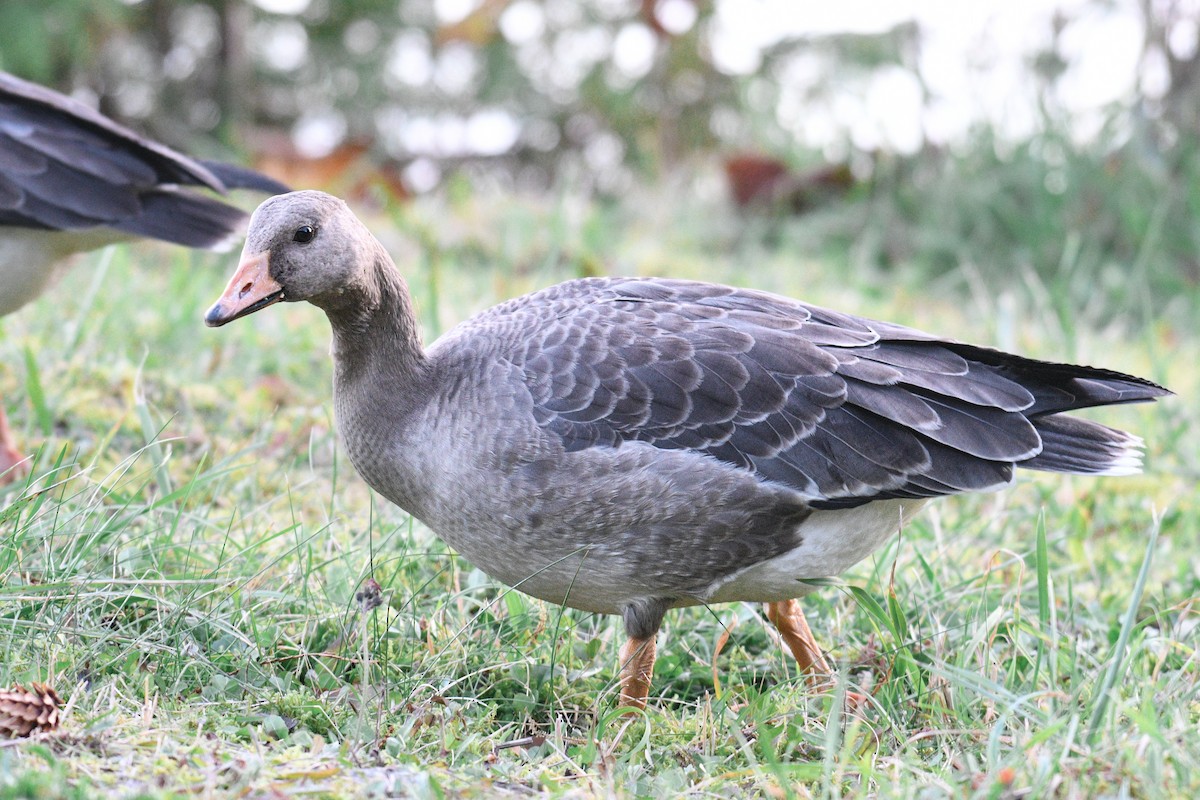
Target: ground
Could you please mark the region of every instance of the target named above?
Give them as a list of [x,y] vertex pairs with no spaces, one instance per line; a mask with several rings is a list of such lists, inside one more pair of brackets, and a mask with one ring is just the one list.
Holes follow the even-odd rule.
[[[68,703],[63,726],[51,736],[0,743],[0,798],[74,796],[561,796],[1190,797],[1200,795],[1200,661],[1196,652],[1200,572],[1197,432],[1200,334],[1187,313],[1152,320],[1070,315],[1036,279],[1018,275],[1005,291],[980,290],[968,271],[931,283],[918,268],[882,272],[806,250],[803,237],[746,235],[756,225],[719,212],[636,198],[624,206],[454,195],[365,216],[395,255],[413,290],[428,338],[494,302],[580,274],[654,274],[734,282],[1037,357],[1099,364],[1163,381],[1180,395],[1154,405],[1101,410],[1094,417],[1139,433],[1147,440],[1147,471],[1136,477],[1091,479],[1027,473],[1005,493],[935,502],[884,550],[804,601],[809,620],[838,668],[833,692],[812,693],[755,607],[738,604],[671,612],[663,631],[649,710],[632,719],[614,713],[619,621],[548,606],[494,584],[358,480],[332,434],[328,325],[311,306],[280,306],[219,330],[204,329],[201,314],[220,292],[236,258],[147,245],[90,253],[49,295],[0,322],[0,394],[19,437],[37,456],[32,479],[0,491],[0,683],[49,682]],[[373,609],[359,598],[370,578],[381,586],[383,605]],[[848,689],[869,694],[864,708],[842,712]]]

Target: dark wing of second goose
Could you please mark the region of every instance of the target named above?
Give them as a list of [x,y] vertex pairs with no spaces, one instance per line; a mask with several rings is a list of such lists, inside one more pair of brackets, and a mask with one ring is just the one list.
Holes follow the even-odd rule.
[[1070,472],[1097,473],[1131,471],[1138,465],[1136,437],[1088,421],[1056,416],[1060,412],[1098,405],[1146,400],[1169,393],[1149,381],[1105,370],[1036,361],[933,337],[901,326],[854,317],[766,293],[702,283],[656,279],[591,279],[569,282],[494,308],[474,321],[498,332],[531,393],[538,425],[558,436],[568,452],[637,440],[663,448],[688,448],[794,488],[820,508],[847,507],[882,498],[934,496],[995,487],[1010,482],[1014,465]]
[[213,247],[229,236],[245,217],[242,211],[211,198],[180,189],[184,186],[200,187],[223,193],[230,188],[249,188],[276,193],[288,191],[286,186],[250,170],[214,162],[199,162],[143,137],[73,99],[5,73],[0,73],[0,225],[53,230],[78,230],[105,226],[133,235],[145,236],[193,247]]

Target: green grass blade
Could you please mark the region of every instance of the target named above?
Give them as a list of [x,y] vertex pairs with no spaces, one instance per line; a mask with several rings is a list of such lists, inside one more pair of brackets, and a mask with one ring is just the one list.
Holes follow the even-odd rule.
[[141,426],[146,448],[153,460],[155,474],[159,490],[163,494],[173,493],[172,483],[167,465],[170,455],[170,447],[164,447],[160,437],[164,428],[155,423],[142,387],[142,365],[139,366],[134,385],[134,404],[137,417]]
[[1124,617],[1119,635],[1109,660],[1109,664],[1098,690],[1094,697],[1094,704],[1088,727],[1087,739],[1089,743],[1094,742],[1107,712],[1111,692],[1126,663],[1125,657],[1129,639],[1137,620],[1137,612],[1143,596],[1160,530],[1160,520],[1157,516],[1151,528],[1140,570]]
[[31,348],[25,346],[24,353],[26,372],[26,391],[40,431],[43,436],[50,436],[53,432],[53,415],[47,404],[45,395],[40,378],[40,371]]
[[1038,611],[1040,635],[1037,648],[1037,657],[1031,682],[1036,684],[1043,662],[1053,664],[1054,656],[1046,651],[1057,649],[1057,635],[1055,630],[1051,611],[1052,597],[1052,587],[1050,581],[1048,548],[1046,536],[1045,519],[1044,514],[1039,514],[1036,532],[1035,559],[1038,599]]
[[67,328],[69,342],[66,352],[70,354],[75,354],[88,331],[87,321],[90,313],[95,304],[99,288],[105,284],[107,274],[117,248],[111,245],[101,250],[92,271],[92,278],[84,294],[77,311]]

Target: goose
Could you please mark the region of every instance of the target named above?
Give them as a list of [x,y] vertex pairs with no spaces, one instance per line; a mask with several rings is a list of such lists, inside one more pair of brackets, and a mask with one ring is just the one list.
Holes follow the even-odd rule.
[[[69,264],[70,255],[129,240],[151,238],[191,247],[217,250],[230,248],[245,222],[246,214],[238,208],[183,188],[191,185],[222,194],[233,188],[250,189],[276,194],[289,191],[287,186],[254,171],[226,163],[195,160],[140,135],[74,99],[8,73],[0,72],[0,316],[8,315],[43,293]],[[13,480],[27,463],[18,449],[3,409],[0,405],[0,484]]]
[[1081,408],[1153,400],[1170,392],[1148,380],[1104,369],[1033,360],[749,289],[666,278],[588,278],[572,280],[504,302],[463,322],[425,349],[408,289],[386,250],[340,199],[312,190],[268,198],[253,214],[240,262],[223,294],[203,317],[208,326],[221,326],[281,301],[307,301],[324,311],[331,326],[336,428],[356,470],[374,490],[416,518],[492,578],[541,600],[624,619],[618,702],[632,710],[646,706],[655,654],[655,636],[668,609],[737,601],[761,602],[802,671],[818,676],[831,672],[797,599],[878,549],[933,497],[1007,487],[1016,467],[1092,475],[1124,475],[1140,470],[1142,441],[1133,435],[1064,413]]

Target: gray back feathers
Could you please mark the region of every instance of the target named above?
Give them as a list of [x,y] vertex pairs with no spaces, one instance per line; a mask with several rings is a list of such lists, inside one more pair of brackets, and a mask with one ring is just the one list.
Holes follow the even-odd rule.
[[661,448],[694,450],[798,490],[818,508],[851,506],[878,499],[934,496],[996,487],[1010,482],[1014,466],[1082,473],[1126,472],[1138,465],[1137,438],[1084,420],[1054,416],[1060,412],[1100,405],[1147,400],[1168,393],[1151,382],[1106,370],[1042,362],[936,338],[915,330],[847,315],[766,293],[702,283],[659,279],[587,279],[568,282],[498,306],[471,320],[461,334],[489,338],[521,371],[539,425],[558,436],[567,452],[643,440]]

